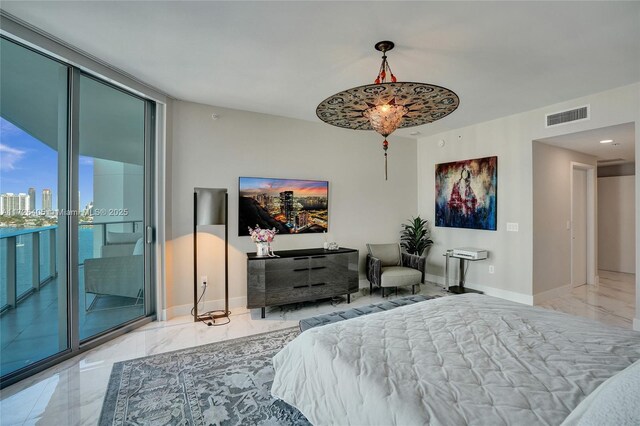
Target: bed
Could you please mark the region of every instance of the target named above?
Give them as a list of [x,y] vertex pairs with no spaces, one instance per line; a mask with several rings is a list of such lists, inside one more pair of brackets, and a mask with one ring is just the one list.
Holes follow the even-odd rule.
[[468,294],[435,299],[307,330],[287,345],[273,359],[275,371],[272,394],[298,409],[315,425],[412,425],[416,424],[449,425],[469,424],[508,425],[560,424],[584,399],[606,380],[629,367],[640,358],[640,332],[607,326],[592,320],[519,304],[483,295]]

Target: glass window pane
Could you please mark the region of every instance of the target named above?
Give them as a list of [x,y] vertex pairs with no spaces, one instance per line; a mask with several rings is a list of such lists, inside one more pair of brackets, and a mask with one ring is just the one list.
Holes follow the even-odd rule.
[[[0,311],[8,310],[8,296],[7,292],[8,290],[6,270],[8,264],[7,261],[7,238],[0,238],[0,265],[2,265],[3,269],[0,275]],[[0,316],[0,322],[2,321]]]
[[33,262],[39,260],[33,258],[32,247],[33,249],[33,233],[28,234],[24,234],[16,236],[16,251],[17,273],[17,294],[18,298],[22,298],[33,289]]
[[[66,176],[61,176],[59,162],[66,162],[67,126],[68,70],[66,66],[3,38],[0,42],[0,215],[0,287],[0,304],[5,307],[0,316],[2,346],[0,368],[2,376],[25,367],[68,348],[67,317],[67,292],[66,281],[59,282],[54,271],[65,269],[63,256],[56,256],[55,251],[65,247],[66,241],[55,241],[53,245],[39,238],[42,229],[57,226],[57,205],[59,181],[65,182]],[[43,269],[55,278],[41,286]],[[55,259],[63,265],[50,265]]]
[[78,229],[79,259],[78,272],[80,289],[79,298],[80,339],[84,340],[144,315],[144,246],[142,238],[144,210],[144,137],[145,101],[84,75],[80,79],[79,192],[81,214]]

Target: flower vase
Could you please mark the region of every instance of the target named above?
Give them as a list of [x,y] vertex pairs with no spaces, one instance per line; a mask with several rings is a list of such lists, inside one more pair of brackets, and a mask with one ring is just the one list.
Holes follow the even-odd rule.
[[268,256],[269,254],[269,244],[266,242],[258,242],[256,243],[257,251],[257,256]]

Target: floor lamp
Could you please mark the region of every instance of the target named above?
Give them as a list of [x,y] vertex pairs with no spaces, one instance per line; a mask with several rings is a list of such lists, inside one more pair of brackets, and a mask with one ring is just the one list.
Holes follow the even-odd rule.
[[[195,322],[211,320],[207,325],[216,325],[215,320],[221,318],[225,318],[229,319],[228,292],[228,228],[227,224],[228,210],[228,194],[226,188],[194,188],[194,220],[193,224],[194,264],[194,306],[193,313]],[[198,281],[197,258],[197,227],[203,225],[224,225],[225,272],[224,289],[224,310],[218,310],[210,311],[198,314]],[[228,322],[218,325],[224,325]]]

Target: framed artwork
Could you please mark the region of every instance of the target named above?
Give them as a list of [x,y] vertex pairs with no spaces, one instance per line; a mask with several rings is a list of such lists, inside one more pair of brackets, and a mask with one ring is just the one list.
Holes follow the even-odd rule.
[[238,236],[249,236],[248,228],[258,226],[269,229],[276,228],[278,235],[287,234],[320,233],[327,231],[328,227],[328,181],[243,177],[239,177],[239,223]]
[[442,227],[451,227],[490,230],[497,230],[497,156],[438,164],[435,171],[435,225]]

